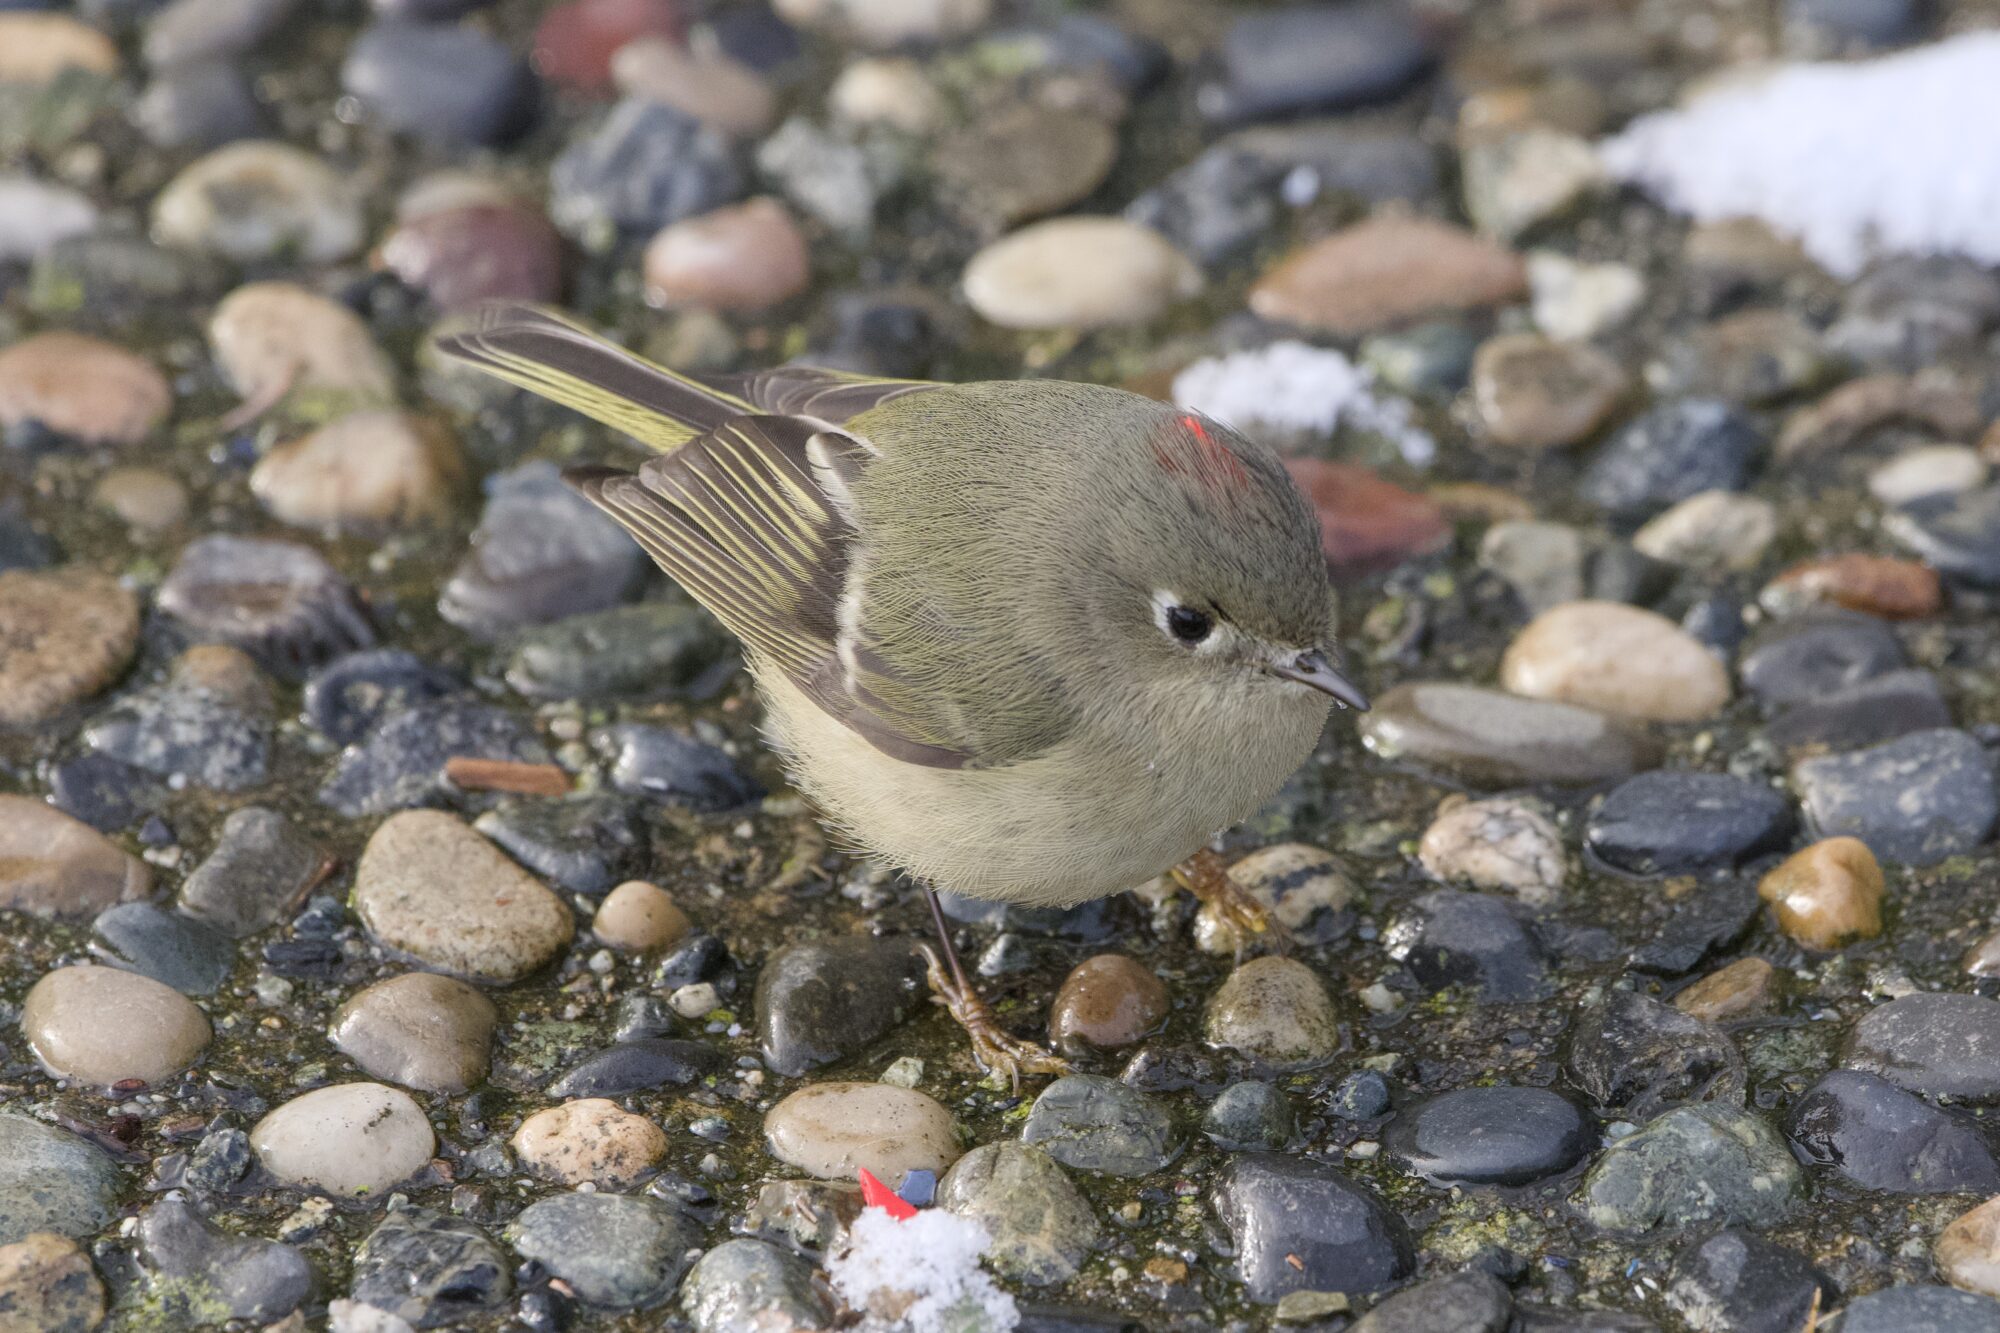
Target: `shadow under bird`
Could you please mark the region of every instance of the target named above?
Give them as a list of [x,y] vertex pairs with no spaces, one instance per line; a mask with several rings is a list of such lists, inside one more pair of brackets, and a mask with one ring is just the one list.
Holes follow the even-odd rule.
[[662,569],[738,637],[766,708],[765,731],[799,788],[838,835],[924,884],[945,954],[930,953],[930,981],[987,1067],[1014,1077],[1064,1068],[1048,1051],[1005,1032],[964,976],[934,890],[1035,906],[1069,905],[1132,888],[1187,861],[1183,882],[1257,926],[1254,901],[1233,890],[1206,843],[1264,803],[1312,751],[1332,705],[1367,707],[1335,665],[1333,610],[1314,512],[1273,453],[1214,422],[1124,390],[1052,381],[952,384],[868,378],[802,366],[693,378],[640,359],[563,318],[530,306],[497,305],[439,345],[444,352],[606,424],[659,452],[636,470],[578,468],[567,479],[629,532]]

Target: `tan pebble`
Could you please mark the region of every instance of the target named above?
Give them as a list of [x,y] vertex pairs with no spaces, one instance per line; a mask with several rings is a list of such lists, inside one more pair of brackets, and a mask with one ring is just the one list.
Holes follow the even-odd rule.
[[94,829],[33,797],[0,794],[0,909],[23,911],[44,918],[86,920],[113,904],[145,896],[152,876],[149,868]]
[[938,123],[946,112],[938,92],[917,61],[902,57],[871,57],[850,62],[836,78],[827,95],[827,110],[835,119],[854,125],[885,125],[909,134],[922,134]]
[[552,960],[573,937],[570,909],[540,882],[454,816],[440,811],[414,810],[391,815],[372,834],[357,865],[352,900],[358,916],[377,942],[472,980],[505,985],[526,976]]
[[148,534],[162,532],[179,524],[186,516],[189,505],[188,491],[175,477],[158,469],[135,466],[112,468],[101,477],[93,491],[93,500],[137,532]]
[[617,886],[603,899],[592,922],[593,933],[607,946],[625,952],[636,953],[672,947],[690,932],[693,924],[667,891],[647,881],[629,881]]
[[669,225],[654,236],[646,248],[643,262],[648,301],[659,306],[693,306],[718,311],[760,311],[781,303],[803,290],[810,279],[810,261],[803,235],[785,207],[771,198],[757,198]]
[[49,83],[67,69],[99,74],[116,74],[121,62],[111,37],[70,17],[50,13],[0,12],[0,84],[12,83],[36,85]]
[[2000,976],[2000,931],[1995,931],[1974,944],[1961,958],[1961,968],[1974,977]]
[[[1265,907],[1275,928],[1287,938],[1315,940],[1336,924],[1330,919],[1351,905],[1359,891],[1347,870],[1333,854],[1309,843],[1279,843],[1248,853],[1229,867],[1229,878]],[[1232,956],[1252,942],[1243,939],[1237,926],[1212,903],[1203,903],[1193,922],[1194,944],[1206,953]]]
[[1165,984],[1139,961],[1122,954],[1110,953],[1094,956],[1073,968],[1061,984],[1050,1006],[1049,1033],[1052,1043],[1072,1053],[1115,1049],[1133,1044],[1157,1029],[1171,1012],[1170,998]]
[[1264,318],[1338,335],[1355,336],[1401,325],[1428,315],[1481,308],[1516,299],[1526,293],[1526,268],[1520,256],[1504,247],[1447,224],[1417,217],[1384,215],[1371,218],[1328,236],[1291,256],[1255,284],[1248,298],[1251,309]]
[[1938,1271],[1953,1287],[1988,1296],[2000,1297],[2000,1196],[1996,1196],[1960,1215],[1945,1227],[1934,1244],[1933,1257]]
[[759,137],[771,127],[775,117],[775,97],[769,85],[756,71],[718,51],[697,53],[666,36],[643,36],[626,42],[611,55],[610,74],[621,93],[669,106],[731,135]]
[[1516,694],[1581,705],[1628,718],[1675,722],[1701,721],[1714,716],[1731,698],[1731,682],[1723,665],[1701,644],[1672,621],[1652,611],[1607,601],[1577,601],[1552,608],[1532,620],[1507,648],[1501,664],[1501,685]]
[[910,1169],[925,1169],[941,1173],[961,1155],[951,1114],[935,1100],[918,1091],[879,1083],[830,1082],[805,1087],[785,1097],[765,1115],[764,1132],[773,1157],[822,1179],[853,1180],[858,1168],[865,1168],[894,1189]]
[[200,644],[185,650],[171,666],[172,682],[177,689],[205,692],[212,697],[228,701],[236,709],[243,712],[269,714],[274,708],[271,682],[253,658],[239,648],[218,644]]
[[1757,566],[1778,533],[1777,509],[1767,499],[1713,489],[1683,500],[1644,524],[1633,536],[1632,547],[1653,559],[1704,571],[1743,571]]
[[1502,487],[1480,482],[1445,482],[1428,487],[1427,495],[1453,522],[1483,522],[1488,523],[1533,521],[1535,512],[1531,502]]
[[401,525],[448,514],[455,491],[464,479],[464,464],[454,437],[440,422],[398,411],[368,410],[349,414],[298,439],[275,447],[251,471],[250,488],[277,519],[294,526],[335,530]]
[[319,157],[299,147],[273,140],[245,140],[223,145],[185,167],[153,197],[152,221],[154,237],[165,244],[250,265],[285,253],[305,264],[322,264],[346,258],[360,249],[365,239],[365,220],[350,183]]
[[1673,1005],[1682,1012],[1707,1022],[1722,1023],[1763,1013],[1771,1007],[1778,979],[1776,968],[1761,958],[1750,957],[1739,960],[1701,978],[1674,996]]
[[1425,871],[1438,880],[1511,893],[1529,905],[1548,906],[1559,900],[1569,865],[1561,834],[1544,810],[1520,799],[1498,797],[1472,802],[1459,797],[1445,803],[1420,840],[1418,858]]
[[887,49],[913,42],[939,41],[973,32],[986,23],[992,11],[992,0],[775,0],[773,7],[788,23],[826,32],[870,48]]
[[1855,939],[1873,938],[1882,932],[1881,909],[1885,879],[1876,858],[1864,842],[1852,837],[1835,837],[1818,842],[1792,855],[1764,876],[1759,885],[1759,896],[1773,906],[1778,925],[1791,938],[1808,949],[1829,950]]
[[1205,1019],[1205,1037],[1211,1044],[1239,1051],[1281,1069],[1302,1069],[1325,1063],[1338,1052],[1341,1040],[1336,1012],[1317,973],[1300,961],[1282,957],[1261,957],[1237,967],[1210,999]]
[[535,1113],[524,1120],[512,1138],[512,1147],[524,1166],[537,1175],[571,1187],[588,1182],[615,1189],[631,1185],[663,1159],[668,1145],[664,1132],[652,1120],[626,1111],[609,1099],[593,1098],[573,1101]]
[[250,1132],[250,1145],[262,1164],[280,1183],[319,1189],[331,1195],[350,1197],[380,1196],[427,1166],[436,1147],[435,1135],[421,1107],[407,1093],[371,1081],[320,1087],[273,1108]]
[[335,1015],[328,1035],[334,1046],[370,1076],[423,1092],[462,1093],[481,1082],[487,1074],[491,1038],[498,1021],[498,1012],[486,995],[464,982],[432,973],[412,973],[375,983],[349,998]]
[[1852,380],[1834,389],[1817,402],[1791,414],[1780,431],[1774,450],[1780,463],[1804,455],[1845,449],[1874,429],[1893,422],[1909,422],[1948,438],[1970,438],[1979,428],[1983,417],[1975,393],[1946,374],[1908,377],[1892,374],[1875,374]]
[[30,989],[22,1005],[21,1026],[38,1060],[54,1075],[101,1089],[132,1081],[155,1088],[191,1064],[210,1040],[210,1025],[200,1009],[177,991],[148,977],[114,968],[81,965],[61,968],[45,975]]
[[174,399],[166,378],[149,361],[103,339],[58,330],[36,335],[0,350],[0,426],[35,421],[58,433],[93,442],[131,445],[143,439],[168,415]]
[[967,302],[981,317],[998,326],[1015,329],[1099,328],[1142,324],[1160,315],[1172,302],[1199,293],[1204,282],[1198,269],[1157,232],[1121,218],[1078,216],[1049,219],[1028,225],[979,250],[966,265],[962,283]]
[[73,1240],[48,1232],[34,1232],[11,1244],[0,1246],[0,1333],[90,1333],[99,1326],[105,1316],[105,1291],[87,1256]]
[[394,370],[362,320],[345,306],[291,283],[259,282],[236,288],[218,304],[207,328],[211,349],[226,378],[240,395],[251,402],[274,402],[294,390],[320,390],[386,400],[394,395]]
[[92,571],[65,567],[46,571],[0,571],[0,727],[26,727],[48,720],[64,709],[101,691],[123,672],[135,652],[140,625],[137,599],[114,579]]

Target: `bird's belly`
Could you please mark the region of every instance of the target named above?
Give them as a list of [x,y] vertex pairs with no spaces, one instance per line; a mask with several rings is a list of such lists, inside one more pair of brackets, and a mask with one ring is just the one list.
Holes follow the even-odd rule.
[[890,758],[825,713],[785,680],[763,681],[770,737],[787,759],[796,782],[836,829],[857,845],[938,888],[973,897],[1036,905],[1067,905],[1136,887],[1180,862],[1220,829],[1240,821],[1271,795],[1310,753],[1319,733],[1315,714],[1294,712],[1216,736],[1211,752],[1146,755],[1144,747],[1108,746],[1099,738],[1072,742],[1034,760],[986,771],[929,768]]

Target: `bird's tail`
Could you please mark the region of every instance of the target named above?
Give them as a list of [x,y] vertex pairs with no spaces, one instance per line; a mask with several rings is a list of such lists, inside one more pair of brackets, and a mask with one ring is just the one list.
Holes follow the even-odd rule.
[[480,309],[471,328],[436,341],[439,351],[608,425],[661,452],[671,452],[692,437],[757,409],[749,402],[631,354],[576,323],[535,306],[498,301]]

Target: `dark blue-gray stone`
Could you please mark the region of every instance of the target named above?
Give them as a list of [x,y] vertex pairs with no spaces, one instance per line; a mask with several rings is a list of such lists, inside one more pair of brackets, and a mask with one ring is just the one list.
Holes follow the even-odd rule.
[[1938,729],[1913,733],[1866,750],[1800,761],[1793,769],[1793,778],[1814,832],[1821,837],[1848,835],[1860,838],[1882,860],[1924,867],[1973,850],[1986,840],[2000,812],[1993,762],[1978,741],[1962,730]]
[[674,698],[703,697],[724,682],[737,665],[732,640],[704,610],[684,602],[650,602],[572,617],[524,631],[507,668],[506,680],[517,692],[534,699]]
[[1746,646],[1739,670],[1744,686],[1769,708],[1815,700],[1906,667],[1907,658],[1899,639],[1885,621],[1850,610],[1819,610],[1782,620],[1755,636]]
[[274,726],[271,717],[241,700],[187,681],[173,680],[132,694],[104,711],[84,729],[84,742],[94,750],[164,779],[179,777],[193,785],[219,791],[236,791],[262,784],[267,776]]
[[1614,1109],[1639,1120],[1675,1103],[1721,1101],[1741,1104],[1746,1080],[1745,1064],[1733,1043],[1722,1029],[1633,990],[1611,990],[1580,1012],[1570,1042],[1565,1066],[1578,1087],[1601,1107]]
[[471,27],[389,21],[375,24],[355,37],[341,71],[342,88],[359,101],[374,120],[390,129],[445,145],[493,145],[507,142],[527,128],[534,114],[537,85],[527,66],[502,40]]
[[1659,404],[1622,429],[1599,451],[1579,486],[1584,497],[1622,520],[1640,520],[1705,490],[1741,490],[1766,447],[1764,437],[1753,422],[1737,408],[1718,400],[1682,399]]
[[1764,735],[1769,742],[1791,755],[1850,750],[1878,744],[1914,732],[1951,727],[1953,720],[1933,672],[1912,669],[1891,671],[1856,684],[1793,703],[1764,727]]
[[537,460],[492,477],[486,482],[487,500],[471,540],[472,549],[449,578],[440,595],[439,610],[446,620],[476,635],[491,638],[527,626],[609,608],[625,601],[638,589],[647,563],[642,549],[609,518],[563,482],[554,464]]
[[1693,971],[1707,957],[1740,937],[1762,910],[1753,884],[1724,879],[1701,885],[1674,905],[1664,921],[1631,950],[1631,964],[1642,971],[1674,977]]
[[1072,1169],[1137,1178],[1163,1169],[1179,1155],[1183,1142],[1170,1111],[1154,1098],[1117,1080],[1090,1074],[1070,1074],[1051,1083],[1036,1100],[1022,1128],[1022,1141],[1037,1145],[1057,1161]]
[[226,979],[234,963],[235,947],[228,935],[189,916],[165,910],[148,901],[120,903],[102,912],[93,923],[92,954],[107,964],[140,973],[193,997],[212,994]]
[[1474,989],[1482,1001],[1508,1003],[1542,998],[1552,992],[1546,951],[1527,924],[1524,911],[1512,902],[1481,894],[1446,890],[1429,893],[1415,900],[1413,917],[1397,926],[1393,941],[1409,971],[1424,988],[1433,991],[1460,984]]
[[520,1255],[539,1264],[571,1287],[580,1300],[594,1306],[625,1310],[657,1303],[671,1294],[688,1268],[686,1251],[702,1242],[699,1227],[667,1204],[644,1196],[572,1193],[546,1198],[525,1208],[507,1230],[507,1240]]
[[1831,38],[1837,42],[1856,42],[1871,46],[1889,46],[1915,38],[1931,8],[1926,0],[1786,0],[1783,11],[1786,26]]
[[1651,1236],[1706,1224],[1770,1227],[1787,1217],[1802,1195],[1802,1175],[1783,1139],[1756,1114],[1725,1105],[1705,1103],[1671,1109],[1606,1149],[1588,1174],[1576,1201],[1593,1226],[1627,1237]]
[[2000,1333],[2000,1302],[1983,1295],[1935,1285],[1908,1285],[1888,1288],[1853,1301],[1842,1310],[1837,1326],[1838,1333]]
[[756,1024],[764,1063],[777,1072],[791,1077],[855,1054],[912,1016],[923,1003],[924,960],[907,939],[839,937],[786,945],[770,956],[759,973],[754,1004]]
[[685,1086],[716,1070],[721,1060],[711,1048],[698,1042],[662,1037],[646,1037],[620,1043],[590,1055],[549,1086],[550,1095],[565,1098],[614,1098],[663,1086]]
[[73,1238],[87,1237],[103,1228],[111,1220],[122,1186],[120,1169],[102,1150],[75,1134],[14,1112],[0,1112],[0,1245],[10,1245],[36,1232],[51,1232]]
[[1683,1250],[1675,1259],[1666,1292],[1666,1302],[1694,1328],[1713,1333],[1796,1333],[1810,1326],[1814,1307],[1832,1310],[1836,1296],[1831,1282],[1806,1257],[1740,1228],[1729,1228]]
[[206,150],[237,140],[256,137],[268,132],[266,117],[246,77],[234,64],[217,59],[176,65],[156,73],[135,101],[130,112],[133,123],[155,146],[165,149]]
[[737,198],[743,190],[743,173],[725,136],[672,108],[631,97],[614,106],[602,121],[579,137],[557,157],[550,169],[550,217],[559,229],[571,235],[586,235],[604,228],[640,233],[651,232],[680,219],[712,210]]
[[156,606],[181,628],[189,643],[225,643],[245,650],[269,669],[295,678],[333,656],[372,644],[374,633],[351,586],[322,556],[307,547],[284,541],[213,534],[187,544],[157,592]]
[[1989,1195],[2000,1189],[2000,1169],[1980,1127],[1969,1118],[1936,1107],[1875,1074],[1838,1069],[1821,1077],[1795,1104],[1787,1120],[1787,1132],[1799,1155],[1809,1163],[1831,1167],[1862,1188],[1905,1194],[1976,1192]]
[[1338,1118],[1350,1121],[1367,1121],[1386,1114],[1392,1105],[1391,1088],[1385,1075],[1373,1068],[1355,1071],[1343,1077],[1330,1094],[1327,1108]]
[[1769,787],[1720,773],[1661,770],[1636,776],[1613,790],[1590,818],[1585,833],[1586,846],[1606,864],[1636,874],[1680,874],[1735,866],[1788,845],[1797,823],[1788,797]]
[[637,723],[622,723],[600,730],[591,737],[596,748],[611,761],[610,778],[615,789],[706,814],[738,808],[762,797],[764,789],[738,768],[735,761],[721,749],[674,730]]
[[1492,1333],[1505,1333],[1511,1326],[1513,1299],[1505,1286],[1488,1273],[1467,1269],[1435,1278],[1386,1298],[1354,1324],[1352,1333]]
[[1384,1133],[1383,1144],[1389,1156],[1436,1185],[1522,1185],[1568,1170],[1596,1145],[1596,1131],[1590,1114],[1568,1098],[1544,1087],[1487,1086],[1455,1090],[1402,1109]]
[[1284,1090],[1266,1082],[1247,1080],[1228,1085],[1209,1105],[1202,1122],[1202,1133],[1218,1146],[1231,1151],[1262,1150],[1273,1151],[1283,1149],[1297,1131],[1296,1110]]
[[1414,1250],[1405,1223],[1371,1192],[1332,1167],[1306,1158],[1269,1154],[1235,1156],[1219,1174],[1210,1203],[1235,1244],[1237,1271],[1250,1301],[1271,1305],[1292,1291],[1339,1291],[1355,1295],[1369,1295],[1399,1282],[1413,1271]]
[[1876,1007],[1856,1021],[1843,1050],[1843,1066],[1876,1074],[1909,1091],[1975,1102],[2000,1101],[2000,1001],[1976,995],[1953,992],[1924,992],[1901,997]]
[[639,875],[651,849],[643,801],[613,794],[590,794],[564,799],[534,798],[508,799],[475,820],[475,827],[524,865],[561,888],[594,897],[603,895],[618,884]]
[[1886,514],[1882,523],[1888,534],[1948,578],[1982,588],[2000,588],[2000,485],[1975,490],[1923,498]]
[[304,713],[307,721],[329,739],[344,745],[359,739],[391,714],[463,691],[465,686],[457,677],[403,649],[385,648],[348,654],[325,665],[308,678],[304,692]]
[[252,50],[286,22],[298,6],[297,0],[172,0],[146,21],[141,50],[146,63],[157,68],[213,59],[228,59]]
[[224,821],[214,851],[183,881],[178,900],[179,910],[238,940],[289,919],[307,892],[329,872],[333,863],[327,851],[280,813],[259,807],[246,807],[231,813]]
[[511,1294],[511,1264],[504,1250],[472,1222],[427,1208],[395,1207],[355,1251],[350,1297],[355,1301],[392,1314],[416,1328],[453,1326],[500,1310]]
[[320,801],[350,818],[447,803],[456,794],[444,777],[445,761],[458,756],[535,763],[549,763],[549,754],[526,717],[472,700],[443,700],[393,714],[380,726],[344,750],[319,794]]
[[1310,109],[1345,109],[1379,102],[1395,96],[1428,70],[1436,56],[1432,42],[1412,10],[1397,0],[1352,0],[1348,3],[1299,5],[1237,18],[1225,36],[1222,51],[1225,82],[1201,90],[1199,101],[1203,113],[1218,121],[1255,119]]
[[49,798],[56,807],[103,832],[120,832],[163,808],[168,794],[163,785],[148,773],[111,756],[93,750],[63,761],[49,770]]
[[155,1299],[190,1325],[214,1318],[211,1312],[218,1305],[228,1310],[227,1318],[266,1323],[278,1320],[311,1300],[317,1284],[312,1264],[301,1251],[275,1241],[235,1235],[210,1224],[185,1203],[166,1199],[147,1208],[138,1219],[139,1252],[148,1271],[164,1280],[154,1287]]

